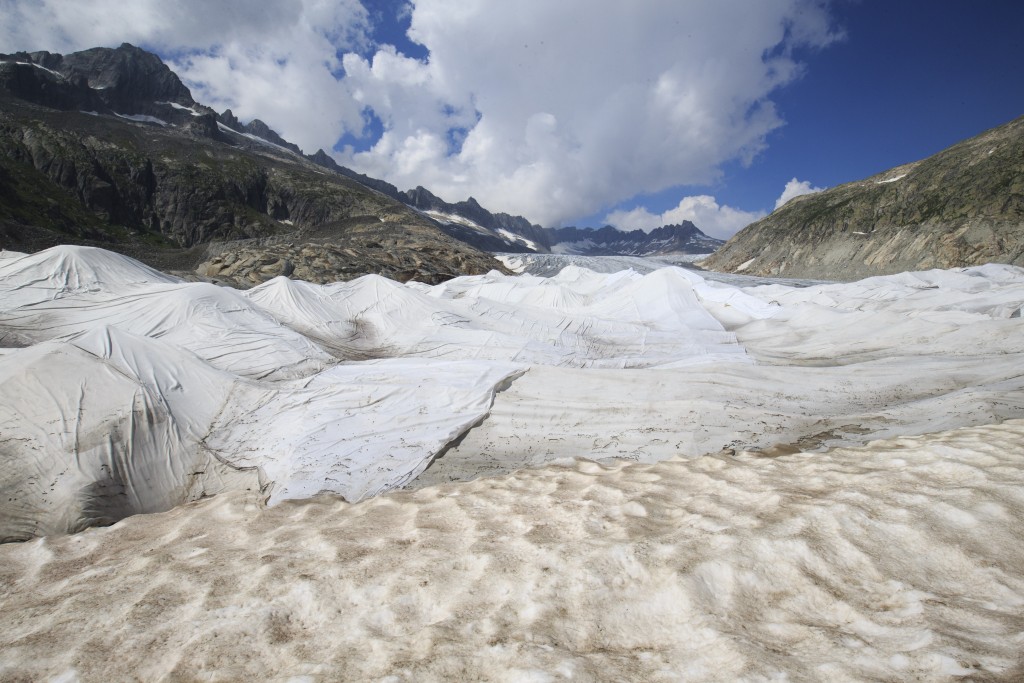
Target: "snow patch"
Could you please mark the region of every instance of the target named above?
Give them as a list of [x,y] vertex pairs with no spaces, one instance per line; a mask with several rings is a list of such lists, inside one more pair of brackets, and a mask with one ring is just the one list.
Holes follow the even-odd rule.
[[444,224],[456,224],[468,227],[482,233],[492,234],[491,231],[469,219],[457,214],[446,213],[435,210],[426,210],[420,212]]
[[185,106],[175,102],[164,101],[160,102],[156,102],[156,104],[168,105],[175,109],[189,112],[192,116],[199,117],[203,116],[205,112],[198,111],[191,107]]
[[895,182],[907,176],[909,174],[905,173],[891,178],[875,181],[876,184],[885,184]]
[[[1020,557],[1024,423],[1017,421],[920,437],[878,441],[864,448],[765,457],[744,453],[642,465],[578,460],[484,480],[380,497],[354,506],[330,496],[261,510],[243,495],[219,496],[165,514],[142,516],[86,534],[0,547],[0,567],[9,590],[0,593],[0,610],[17,616],[18,633],[48,635],[21,639],[4,656],[5,675],[11,679],[50,680],[57,676],[120,680],[134,677],[227,680],[531,680],[729,681],[1002,680],[1019,679],[1024,579]],[[989,511],[982,526],[966,529],[935,512],[950,507]],[[116,658],[97,653],[96,640],[112,643]],[[161,657],[153,655],[153,638],[159,638]]]
[[257,143],[277,150],[289,155],[296,156],[292,150],[252,134],[238,131],[225,125],[219,121],[217,123],[219,129],[224,132],[232,133],[239,136],[244,137]]
[[159,118],[147,115],[127,115],[114,112],[117,117],[135,122],[156,124],[165,127],[171,124]]
[[49,73],[57,77],[62,80],[66,80],[64,76],[58,72],[35,63],[31,62],[15,62],[15,64],[32,66],[39,69]]
[[536,243],[522,236],[505,229],[499,229],[495,232],[509,242],[522,244],[532,250],[537,251],[538,249]]
[[525,259],[518,255],[514,254],[496,254],[495,258],[501,262],[507,268],[513,272],[521,274],[526,271],[527,263]]

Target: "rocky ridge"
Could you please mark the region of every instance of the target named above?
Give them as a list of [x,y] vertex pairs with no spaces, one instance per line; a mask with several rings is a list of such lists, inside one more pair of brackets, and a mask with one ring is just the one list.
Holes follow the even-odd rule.
[[692,222],[686,221],[678,225],[666,225],[647,233],[641,230],[621,231],[611,226],[596,228],[583,227],[547,228],[532,223],[522,216],[490,212],[473,197],[454,203],[446,202],[421,186],[404,191],[384,181],[360,174],[340,165],[321,149],[311,157],[314,162],[336,171],[420,211],[436,221],[447,234],[484,251],[510,253],[553,253],[598,256],[614,255],[631,256],[649,256],[671,254],[706,254],[712,252],[725,242],[702,233]]
[[848,280],[896,272],[978,265],[991,262],[1024,266],[1024,116],[957,144],[923,160],[900,166],[860,181],[845,184],[819,193],[797,197],[765,218],[743,229],[701,265],[710,269],[755,275]]
[[648,233],[641,230],[621,231],[609,225],[599,229],[567,227],[550,231],[553,253],[593,256],[602,255],[649,256],[673,254],[709,254],[722,245],[723,241],[705,235],[689,220],[680,224],[662,226]]

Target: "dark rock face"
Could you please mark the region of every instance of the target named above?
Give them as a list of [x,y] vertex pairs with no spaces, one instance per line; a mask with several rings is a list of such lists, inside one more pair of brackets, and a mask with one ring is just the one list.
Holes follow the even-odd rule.
[[50,55],[46,58],[47,64],[73,82],[83,79],[91,89],[99,91],[100,95],[110,107],[121,113],[137,113],[132,109],[139,104],[147,104],[153,102],[172,102],[187,106],[195,105],[190,92],[180,80],[157,56],[124,42],[118,49],[95,48],[64,56]]
[[589,255],[619,255],[648,256],[681,253],[693,254],[710,253],[722,245],[724,241],[709,237],[699,230],[692,222],[685,221],[681,224],[660,227],[648,233],[638,230],[626,232],[608,226],[598,229],[568,227],[549,231],[553,250],[557,253]]
[[62,110],[77,110],[130,115],[147,115],[176,118],[183,116],[170,103],[192,108],[195,104],[189,90],[157,56],[126,43],[116,49],[96,48],[64,56],[47,52],[19,53],[0,56],[0,88],[21,99]]
[[845,280],[911,270],[957,267],[994,262],[1024,266],[1024,116],[949,148],[927,159],[892,169],[862,181],[842,185],[820,193],[795,198],[765,218],[743,229],[702,265],[713,269],[753,274]]
[[346,278],[356,270],[427,281],[503,268],[497,260],[443,234],[434,222],[401,203],[336,172],[326,172],[258,120],[242,127],[229,111],[220,117],[238,125],[237,132],[218,130],[218,118],[212,110],[194,102],[186,87],[158,58],[127,44],[115,50],[100,48],[66,56],[36,53],[0,57],[0,247],[30,251],[66,242],[92,244],[126,253],[165,270],[191,270],[233,249],[245,250],[260,267],[240,266],[223,281],[247,286],[260,280],[268,263],[282,258],[291,264],[275,273],[315,274],[317,281]]
[[[81,81],[72,83],[59,74],[39,67],[29,60],[32,56],[21,53],[13,55],[0,55],[0,91],[27,101],[61,110],[110,111],[98,94]],[[37,55],[48,55],[48,53],[33,53]]]

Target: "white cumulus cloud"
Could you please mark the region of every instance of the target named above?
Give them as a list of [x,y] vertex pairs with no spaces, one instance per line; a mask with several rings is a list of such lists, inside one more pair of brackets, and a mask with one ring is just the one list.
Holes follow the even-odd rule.
[[775,209],[779,208],[795,197],[820,192],[827,188],[817,187],[812,187],[810,181],[800,181],[794,176],[786,185],[782,193],[775,203]]
[[[826,0],[651,0],[643,3],[531,0],[508,3],[479,0],[415,0],[396,9],[410,19],[409,37],[429,50],[426,60],[410,59],[391,46],[373,44],[374,27],[384,9],[356,0],[3,0],[0,4],[0,51],[45,49],[62,52],[127,41],[159,49],[200,100],[218,109],[230,108],[243,120],[258,117],[306,150],[329,149],[345,134],[361,136],[369,114],[380,119],[384,133],[364,152],[347,148],[336,153],[339,161],[404,188],[422,184],[451,202],[473,195],[490,209],[520,214],[550,226],[601,210],[641,193],[715,181],[726,161],[748,162],[765,147],[766,136],[783,123],[770,98],[777,89],[799,77],[803,67],[793,56],[794,47],[823,47],[836,39]],[[701,209],[730,226],[727,208]]]
[[[417,0],[412,8],[410,36],[430,51],[425,63],[386,52],[371,59],[346,55],[345,66],[351,90],[385,122],[385,136],[369,151],[344,156],[344,162],[403,187],[422,184],[451,201],[472,195],[491,209],[519,213],[550,225],[598,210],[640,193],[713,181],[726,160],[748,162],[765,147],[765,136],[782,123],[769,97],[774,90],[798,77],[802,69],[790,53],[796,45],[824,46],[834,39],[823,3],[802,0],[693,2],[595,3],[584,0],[524,0],[514,3],[491,3],[480,0]],[[460,147],[441,143],[452,128],[463,130]]]
[[714,197],[707,195],[685,196],[677,206],[660,214],[653,213],[643,207],[638,207],[628,211],[613,211],[604,218],[605,222],[621,230],[641,229],[647,232],[661,226],[680,223],[688,219],[707,235],[722,239],[727,239],[744,227],[765,216],[766,212],[756,211],[746,211],[718,203]]

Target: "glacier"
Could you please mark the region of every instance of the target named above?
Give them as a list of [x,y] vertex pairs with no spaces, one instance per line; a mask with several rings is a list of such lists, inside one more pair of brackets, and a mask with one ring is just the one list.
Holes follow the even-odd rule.
[[[0,358],[4,435],[0,538],[13,539],[73,531],[139,512],[154,512],[238,485],[264,490],[270,502],[327,492],[354,502],[394,488],[462,480],[577,457],[650,461],[756,448],[819,449],[1024,417],[1024,336],[1020,335],[1024,276],[1019,268],[992,265],[959,270],[901,274],[846,284],[736,286],[673,266],[602,273],[571,264],[552,277],[488,275],[461,277],[436,286],[401,284],[373,275],[324,286],[279,277],[247,291],[179,281],[123,256],[94,248],[63,246],[26,256],[5,252],[0,262]],[[227,476],[225,469],[259,476]]]
[[[848,283],[779,281],[712,274],[641,259],[570,261],[558,255],[514,255],[524,274],[462,277],[434,286],[370,276],[322,286],[280,277],[245,292],[180,280],[103,249],[62,246],[34,254],[0,253],[0,540],[0,568],[0,611],[21,616],[0,627],[0,677],[116,679],[132,671],[143,677],[403,678],[723,680],[1014,677],[1023,673],[1024,561],[1018,523],[1024,514],[1024,269],[995,265],[884,276]],[[86,658],[96,633],[118,658]],[[43,632],[64,645],[47,651],[33,635]],[[166,644],[166,657],[150,657],[155,640]],[[329,655],[311,658],[303,641]]]

